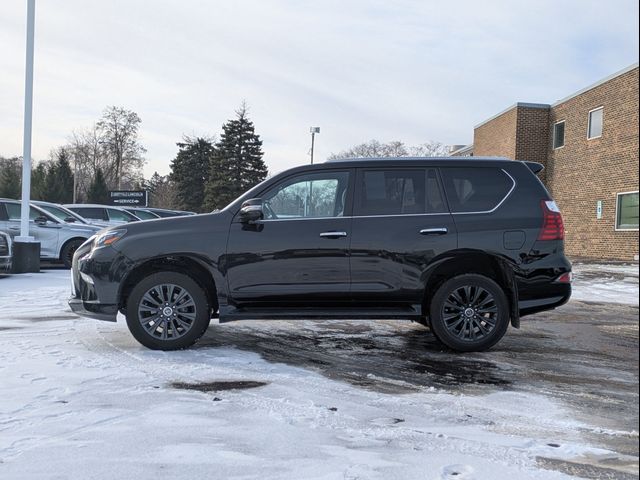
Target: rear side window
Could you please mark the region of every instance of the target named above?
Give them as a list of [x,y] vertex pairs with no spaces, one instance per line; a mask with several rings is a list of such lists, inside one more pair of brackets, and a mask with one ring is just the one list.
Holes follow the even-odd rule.
[[359,216],[380,215],[403,215],[433,213],[441,213],[447,211],[435,169],[422,169],[404,170],[397,169],[377,170],[365,170],[361,172],[358,198],[356,202],[355,214]]
[[108,209],[108,213],[110,220],[117,221],[122,221],[126,222],[137,221],[138,218],[131,214],[127,212],[114,209]]
[[71,209],[81,216],[88,219],[97,220],[108,220],[105,209],[100,208],[96,208],[86,207],[88,208],[80,207],[75,207]]
[[498,168],[490,168],[473,167],[469,168],[442,168],[441,173],[452,213],[466,213],[491,211],[501,203],[514,186],[513,180],[502,170]]

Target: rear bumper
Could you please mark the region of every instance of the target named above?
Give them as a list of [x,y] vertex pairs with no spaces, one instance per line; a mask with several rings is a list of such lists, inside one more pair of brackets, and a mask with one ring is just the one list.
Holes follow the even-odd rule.
[[71,297],[68,302],[73,312],[81,316],[106,321],[116,322],[116,319],[118,310],[117,305],[112,305],[93,302],[88,302],[76,297]]
[[520,311],[520,316],[525,316],[548,310],[554,309],[563,305],[568,302],[571,296],[571,284],[562,285],[563,288],[555,291],[553,296],[525,300],[521,300],[517,303]]

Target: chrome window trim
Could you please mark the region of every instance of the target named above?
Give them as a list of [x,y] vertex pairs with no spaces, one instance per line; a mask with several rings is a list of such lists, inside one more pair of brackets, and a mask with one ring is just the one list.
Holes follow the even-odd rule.
[[514,178],[504,169],[500,169],[503,173],[507,175],[512,182],[511,188],[503,198],[493,209],[485,211],[458,212],[450,212],[454,215],[459,215],[482,214],[487,214],[495,212],[509,197],[516,187],[516,182]]

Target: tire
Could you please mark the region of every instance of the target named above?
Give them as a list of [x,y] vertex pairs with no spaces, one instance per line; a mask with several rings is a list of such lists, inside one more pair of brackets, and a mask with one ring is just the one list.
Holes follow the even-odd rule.
[[187,348],[195,343],[206,331],[210,322],[210,309],[204,289],[190,277],[180,273],[167,271],[152,274],[141,281],[133,288],[128,298],[126,309],[126,319],[129,330],[139,343],[151,349],[158,350],[174,350]]
[[78,247],[79,247],[84,243],[85,239],[76,239],[68,242],[64,245],[61,251],[60,258],[65,268],[71,268],[72,266],[73,256]]
[[496,344],[506,333],[510,319],[510,312],[508,300],[502,288],[494,281],[484,276],[477,274],[465,274],[453,278],[443,283],[438,289],[431,300],[430,313],[431,328],[436,338],[451,349],[462,352],[484,351]]

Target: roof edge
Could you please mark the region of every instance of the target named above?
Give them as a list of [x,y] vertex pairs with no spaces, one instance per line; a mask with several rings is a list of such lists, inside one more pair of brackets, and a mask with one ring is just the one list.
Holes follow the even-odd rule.
[[527,108],[548,109],[552,106],[548,104],[537,103],[517,102],[498,113],[485,120],[478,124],[474,126],[474,129],[478,128],[508,112],[515,108]]
[[612,74],[607,76],[596,82],[573,93],[566,97],[562,98],[551,105],[552,108],[574,98],[609,81],[615,78],[631,71],[639,67],[639,63],[636,62]]

